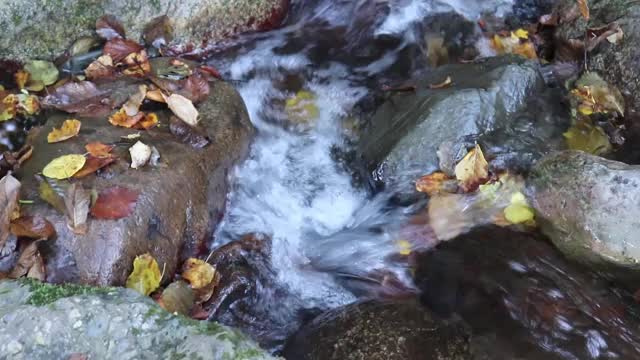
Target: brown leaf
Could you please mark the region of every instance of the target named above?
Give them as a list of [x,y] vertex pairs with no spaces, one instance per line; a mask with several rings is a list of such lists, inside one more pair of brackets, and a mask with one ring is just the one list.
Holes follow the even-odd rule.
[[111,109],[110,98],[109,100],[110,91],[99,90],[92,82],[86,81],[69,82],[57,88],[41,101],[44,106],[52,107],[70,113],[88,114],[92,115],[99,112],[103,112],[105,109]]
[[0,181],[0,249],[2,249],[9,236],[10,230],[10,224],[12,217],[18,206],[19,193],[21,185],[19,181],[10,175],[5,175]]
[[440,194],[431,198],[428,205],[429,224],[433,230],[437,238],[442,241],[451,239],[470,230],[475,224],[471,216],[464,210],[467,205],[465,201],[465,195],[459,194]]
[[126,115],[130,116],[134,116],[139,113],[139,109],[143,102],[146,96],[147,90],[147,85],[141,85],[138,87],[138,91],[130,96],[127,102],[122,106],[125,111]]
[[56,235],[55,227],[47,220],[39,215],[34,216],[23,216],[11,222],[11,232],[18,237],[26,237],[34,239],[48,239]]
[[19,70],[19,71],[15,73],[14,77],[17,85],[20,90],[24,89],[28,82],[30,77],[30,75],[27,71],[23,70]]
[[128,116],[124,108],[122,108],[108,118],[110,123],[116,126],[119,126],[127,128],[131,128],[144,118],[144,113],[139,111],[136,115],[132,116]]
[[171,21],[168,16],[164,15],[152,19],[148,24],[146,24],[143,30],[143,38],[147,46],[152,46],[157,48],[161,48],[169,43],[173,40],[173,27]]
[[105,79],[110,79],[115,77],[116,69],[113,63],[113,59],[108,55],[103,55],[91,63],[84,71],[84,72],[88,80]]
[[88,215],[90,202],[90,192],[84,189],[80,183],[72,183],[66,191],[64,198],[68,222],[68,226],[75,234],[86,234],[87,229],[87,225],[86,223]]
[[221,75],[217,69],[213,67],[205,65],[201,65],[199,69],[202,70],[203,73],[213,78],[221,80],[223,79]]
[[418,192],[422,192],[432,196],[437,193],[447,191],[447,184],[451,182],[452,179],[444,173],[439,171],[422,177],[416,181],[416,189]]
[[588,0],[577,0],[578,5],[581,15],[588,21],[590,18],[590,14],[589,7],[587,1]]
[[33,264],[29,269],[25,277],[38,280],[42,282],[46,280],[46,274],[45,265],[41,255],[39,252],[37,252]]
[[25,247],[24,247],[14,267],[10,273],[9,272],[9,277],[15,279],[19,278],[27,274],[30,268],[32,268],[36,261],[37,257],[39,257],[38,245],[39,241],[33,241]]
[[443,81],[441,83],[433,84],[429,85],[430,89],[440,89],[448,87],[452,85],[452,80],[450,76],[446,76],[448,77]]
[[112,15],[104,15],[96,20],[96,33],[102,38],[106,40],[111,40],[115,38],[125,38],[125,31],[122,25],[116,17]]
[[157,114],[153,113],[148,113],[150,114],[145,114],[145,115],[142,120],[141,120],[133,126],[136,129],[140,129],[147,130],[154,127],[158,124],[159,120]]
[[192,102],[197,103],[203,101],[208,96],[210,92],[210,88],[208,80],[199,72],[195,72],[195,73],[182,81],[183,85],[181,90],[178,91],[178,93],[184,96],[192,101]]
[[118,38],[113,38],[106,43],[103,49],[103,53],[110,56],[116,64],[120,62],[130,55],[130,54],[137,53],[143,50],[143,47],[135,41]]
[[145,50],[141,50],[141,51],[134,53],[129,54],[122,62],[127,66],[122,73],[128,76],[141,77],[147,76],[146,75],[151,72],[151,66],[149,61],[148,56]]
[[91,209],[92,216],[99,219],[108,219],[113,220],[123,218],[129,216],[134,211],[139,194],[137,191],[132,190],[122,187],[113,187],[102,191],[101,191],[95,204]]
[[87,151],[91,156],[100,158],[101,157],[110,157],[112,156],[111,151],[113,150],[114,146],[115,145],[107,145],[100,142],[92,142],[84,146]]
[[198,118],[199,114],[192,101],[181,95],[175,93],[168,97],[164,96],[165,101],[166,101],[169,108],[176,116],[191,126],[196,126],[198,123]]
[[75,136],[79,133],[81,126],[81,121],[74,119],[65,120],[60,128],[53,128],[51,132],[48,134],[47,139],[48,143],[55,143],[64,141],[71,138]]
[[113,156],[105,157],[96,157],[89,155],[83,167],[78,172],[73,175],[73,177],[78,178],[84,177],[88,175],[92,174],[98,170],[103,168],[112,163],[117,159]]
[[195,148],[202,148],[208,145],[211,141],[207,135],[203,131],[196,127],[193,127],[188,124],[175,116],[171,116],[170,121],[170,129],[171,133],[175,136],[182,142],[190,145]]
[[487,180],[489,176],[488,170],[489,166],[485,159],[480,146],[476,144],[474,148],[466,154],[464,158],[455,166],[455,174],[463,189],[468,192],[473,191]]

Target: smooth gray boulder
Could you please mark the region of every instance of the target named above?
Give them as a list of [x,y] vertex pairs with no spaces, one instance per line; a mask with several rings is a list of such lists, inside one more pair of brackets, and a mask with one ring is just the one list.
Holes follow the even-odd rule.
[[238,331],[214,323],[200,322],[169,313],[162,309],[149,298],[125,288],[88,288],[74,285],[56,286],[31,282],[0,281],[0,359],[52,359],[68,360],[72,354],[84,354],[90,359],[233,359],[274,359]]
[[566,256],[600,270],[624,270],[640,271],[640,171],[640,166],[632,166],[577,151],[565,151],[550,155],[539,162],[533,169],[528,180],[532,193],[533,205],[538,213],[536,219],[541,226],[543,231]]
[[[544,153],[564,146],[562,133],[569,126],[567,110],[561,110],[555,92],[547,88],[538,64],[509,56],[486,59],[478,63],[449,65],[432,70],[413,81],[418,87],[416,92],[395,94],[379,108],[368,126],[363,131],[358,147],[359,156],[363,159],[369,171],[373,171],[378,180],[402,190],[410,188],[418,177],[442,168],[447,171],[466,154],[466,147],[472,146],[475,141],[479,142],[494,166],[505,168],[527,168]],[[452,86],[432,90],[429,85],[438,83],[451,76]]]
[[289,0],[183,0],[179,1],[167,0],[35,0],[31,1],[15,0],[2,0],[0,4],[0,28],[4,29],[0,41],[0,58],[8,58],[21,60],[38,58],[50,60],[62,54],[77,38],[94,34],[96,19],[105,14],[114,15],[121,21],[128,38],[139,40],[144,27],[150,20],[163,15],[169,16],[173,23],[175,42],[180,43],[190,42],[196,47],[221,40],[231,35],[246,31],[268,29],[278,25],[286,13]]

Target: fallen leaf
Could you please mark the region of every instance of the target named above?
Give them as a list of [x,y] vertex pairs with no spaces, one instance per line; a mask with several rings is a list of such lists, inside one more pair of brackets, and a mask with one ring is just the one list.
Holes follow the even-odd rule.
[[80,178],[92,174],[98,170],[103,168],[112,163],[116,160],[116,156],[104,157],[97,157],[89,155],[82,169],[81,169],[72,177],[76,178]]
[[496,34],[491,40],[491,46],[499,55],[506,54],[514,54],[522,56],[529,59],[536,59],[537,56],[534,45],[531,41],[522,39],[513,32],[508,36],[503,37]]
[[86,54],[94,48],[100,45],[100,40],[93,36],[82,36],[74,41],[68,52],[70,57],[75,57]]
[[11,232],[18,237],[26,237],[34,239],[48,239],[56,235],[55,227],[47,220],[43,217],[38,215],[33,216],[23,216],[11,222]]
[[171,133],[175,136],[182,142],[190,145],[195,148],[202,148],[206,146],[211,142],[208,136],[203,131],[196,127],[193,127],[188,124],[175,116],[171,116],[169,125]]
[[189,258],[184,262],[182,270],[182,278],[188,281],[193,289],[199,289],[205,287],[213,281],[216,271],[214,267],[210,264],[202,260],[193,258]]
[[617,112],[622,115],[624,115],[625,102],[621,92],[614,86],[610,84],[603,79],[595,72],[586,72],[575,82],[575,88],[571,92],[572,96],[578,104],[578,109],[582,114],[591,113],[600,113]]
[[487,181],[489,175],[488,170],[489,166],[485,159],[480,146],[476,144],[474,148],[470,151],[465,156],[455,167],[455,173],[457,180],[461,182],[461,187],[467,192],[475,190],[480,185]]
[[590,14],[589,7],[587,1],[588,0],[577,0],[578,5],[580,12],[580,13],[584,18],[584,19],[588,21],[590,18]]
[[107,145],[100,142],[92,142],[85,145],[85,148],[91,156],[100,158],[105,157],[110,157],[112,156],[111,152],[115,145]]
[[198,103],[202,101],[207,98],[210,92],[210,88],[208,80],[199,72],[195,72],[195,73],[187,78],[181,82],[182,88],[176,92],[184,96],[190,100],[194,103]]
[[222,76],[219,71],[215,68],[211,66],[205,65],[201,65],[199,69],[205,74],[212,78],[216,79],[223,80]]
[[102,79],[106,79],[111,78],[115,76],[116,69],[114,65],[113,60],[110,55],[102,55],[90,64],[84,71],[87,79],[91,80]]
[[521,28],[518,29],[514,31],[514,35],[519,38],[525,40],[529,38],[529,33],[528,31]]
[[179,118],[188,124],[195,127],[198,123],[198,117],[199,115],[197,110],[193,105],[192,101],[179,94],[172,94],[170,97],[163,96],[170,110]]
[[24,70],[28,72],[30,76],[31,81],[36,82],[40,81],[46,86],[53,84],[57,81],[59,75],[59,71],[54,64],[48,61],[36,60],[31,60],[24,65]]
[[221,277],[219,272],[215,272],[213,280],[210,283],[203,287],[198,289],[192,289],[195,297],[196,304],[201,304],[206,302],[210,300],[215,290],[218,286],[220,282]]
[[38,246],[38,241],[33,241],[21,250],[22,251],[15,265],[9,274],[9,278],[16,279],[26,275],[36,262],[39,255]]
[[102,38],[106,40],[111,40],[115,38],[125,38],[125,31],[122,25],[116,17],[112,15],[104,15],[99,18],[96,22],[96,33]]
[[530,207],[524,195],[520,192],[517,192],[512,195],[510,203],[504,210],[504,215],[506,220],[513,224],[529,223],[533,221],[535,216],[534,210]]
[[400,255],[407,256],[411,254],[411,249],[412,247],[410,242],[406,240],[398,240],[396,243],[397,249],[398,247],[398,252]]
[[45,167],[42,172],[44,176],[55,179],[66,179],[72,177],[76,173],[84,166],[86,159],[83,155],[79,154],[70,154],[68,155],[64,155],[54,159],[47,165]]
[[149,161],[151,154],[151,148],[147,145],[138,140],[129,150],[131,157],[131,168],[137,169],[145,165]]
[[86,81],[79,82],[69,82],[61,86],[56,88],[42,100],[42,104],[46,106],[51,107],[70,113],[92,114],[104,111],[105,108],[112,109],[109,98],[110,92],[99,90],[92,82]]
[[127,66],[123,71],[124,76],[125,75],[137,77],[144,77],[151,72],[151,66],[149,61],[148,56],[145,50],[141,50],[141,51],[129,54],[122,62]]
[[127,102],[123,105],[123,109],[128,116],[134,116],[139,113],[139,109],[143,102],[146,96],[147,90],[147,85],[140,85],[137,92],[130,96]]
[[161,279],[161,273],[158,265],[155,259],[148,253],[136,257],[133,263],[133,270],[127,279],[126,283],[126,287],[134,290],[146,296],[150,294],[159,287]]
[[442,82],[437,84],[432,84],[429,86],[431,90],[432,89],[440,89],[448,87],[452,84],[452,80],[450,76],[446,76],[448,77]]
[[39,252],[37,252],[34,260],[32,265],[29,269],[26,275],[27,278],[35,279],[43,282],[46,278],[46,274],[45,265],[41,255]]
[[76,234],[86,234],[87,228],[87,219],[89,211],[90,201],[90,192],[84,189],[80,183],[72,183],[66,191],[64,199],[66,210],[68,227]]
[[184,315],[188,315],[190,312],[194,304],[194,295],[193,291],[185,281],[175,281],[167,286],[162,293],[159,303],[162,308],[171,313],[176,313]]
[[591,124],[587,119],[583,121],[579,121],[573,125],[563,134],[567,143],[568,148],[574,150],[579,150],[596,155],[602,155],[611,151],[612,147],[609,138],[601,127],[596,125]]
[[109,117],[108,121],[115,126],[119,126],[127,128],[131,128],[136,125],[139,121],[143,119],[145,115],[143,112],[139,112],[133,116],[128,115],[123,107],[115,113]]
[[51,179],[47,179],[36,174],[36,178],[39,184],[38,192],[41,199],[48,203],[63,214],[66,212],[66,207],[64,201],[64,195],[69,184],[66,182],[58,181]]
[[21,186],[20,182],[11,175],[9,174],[3,177],[0,181],[0,250],[2,249],[10,234],[10,222],[14,213],[19,206],[18,203],[19,193]]
[[314,94],[308,91],[302,90],[299,90],[295,96],[286,100],[285,105],[285,111],[289,120],[297,124],[308,123],[315,121],[319,116],[319,110],[316,104],[315,105],[316,98]]
[[115,220],[123,218],[128,216],[135,210],[136,204],[139,194],[137,191],[122,187],[111,187],[100,192],[96,201],[91,210],[91,215],[96,218],[100,219]]
[[55,143],[64,141],[71,138],[75,136],[79,133],[81,126],[81,121],[74,119],[65,120],[60,128],[53,128],[51,132],[48,134],[47,139],[48,143]]
[[170,43],[173,39],[173,27],[170,18],[166,14],[153,19],[148,23],[145,26],[143,30],[143,38],[147,46],[152,46],[156,48],[160,48]]
[[118,38],[113,38],[106,43],[103,49],[104,55],[108,55],[112,58],[114,63],[118,63],[123,60],[132,53],[136,53],[142,51],[143,47],[135,41]]
[[19,101],[18,104],[18,108],[19,112],[29,115],[34,115],[40,111],[40,103],[37,96],[31,95],[21,94],[17,96]]
[[416,181],[416,191],[425,193],[430,196],[443,191],[449,191],[444,189],[448,188],[446,187],[447,183],[451,181],[450,177],[444,173],[439,171],[422,177]]
[[468,231],[476,225],[471,217],[465,211],[466,204],[465,201],[465,195],[459,194],[438,194],[429,199],[428,209],[429,223],[437,238],[442,241],[453,239],[457,236]]
[[138,129],[142,129],[147,130],[154,127],[158,124],[159,120],[157,114],[153,113],[148,113],[150,114],[145,114],[143,118],[133,126],[133,128]]
[[165,103],[167,102],[164,99],[162,91],[159,89],[156,89],[148,91],[146,95],[147,99],[158,102]]
[[30,79],[30,75],[27,71],[21,70],[17,71],[14,76],[17,85],[20,90],[24,89]]

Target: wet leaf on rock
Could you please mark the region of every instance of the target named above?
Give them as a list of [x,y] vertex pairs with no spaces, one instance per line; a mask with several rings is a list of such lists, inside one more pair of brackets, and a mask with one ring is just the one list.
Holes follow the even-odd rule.
[[596,155],[602,155],[611,151],[612,147],[609,138],[601,127],[593,124],[587,120],[580,120],[572,126],[563,134],[566,140],[568,148],[574,150],[579,150]]
[[115,16],[111,15],[104,15],[96,20],[96,33],[102,38],[106,40],[111,40],[115,38],[125,38],[125,31],[123,26]]
[[87,221],[90,203],[90,192],[84,189],[80,183],[72,183],[66,191],[64,199],[66,210],[68,227],[76,234],[86,234],[87,228]]
[[198,118],[199,114],[192,101],[179,94],[173,94],[168,97],[164,96],[165,101],[172,112],[179,118],[188,124],[195,127],[198,123]]
[[0,249],[2,249],[10,234],[10,223],[14,214],[19,207],[18,203],[19,193],[21,186],[20,182],[9,174],[3,177],[0,181]]
[[31,82],[40,82],[46,86],[53,84],[57,81],[59,75],[59,71],[54,64],[48,61],[36,60],[31,60],[24,65],[24,70],[28,72],[30,75]]
[[126,287],[137,291],[145,296],[150,294],[159,287],[161,279],[161,273],[158,265],[155,259],[148,253],[136,257],[133,263],[133,269],[126,282]]
[[84,177],[93,173],[111,164],[116,160],[116,156],[102,157],[97,157],[89,155],[82,169],[81,169],[72,177],[79,178]]
[[145,114],[143,118],[133,126],[133,128],[147,130],[156,126],[159,122],[159,120],[157,114],[153,113],[147,113],[149,114]]
[[137,123],[143,119],[145,115],[143,112],[139,112],[133,116],[129,116],[126,111],[123,107],[115,113],[109,117],[108,121],[113,125],[128,128],[134,127]]
[[65,120],[60,128],[53,128],[51,132],[48,134],[47,139],[48,143],[55,143],[64,141],[71,138],[75,136],[79,133],[81,126],[81,121],[74,119]]
[[487,162],[479,145],[477,145],[470,151],[465,156],[455,167],[455,174],[463,189],[468,192],[473,191],[480,185],[484,183],[488,179],[489,175],[488,171],[489,167]]
[[171,313],[176,313],[184,315],[188,315],[193,307],[195,301],[193,291],[185,281],[175,281],[167,286],[163,291],[161,297],[158,302],[162,308]]
[[147,145],[140,141],[137,141],[129,150],[131,157],[131,168],[137,169],[147,164],[150,159],[151,155],[151,148]]
[[91,156],[100,158],[105,157],[110,157],[112,156],[111,152],[115,145],[107,145],[100,142],[92,142],[85,145],[85,148]]
[[451,186],[451,178],[444,173],[439,171],[422,177],[416,181],[416,191],[425,193],[430,196],[445,191],[451,192],[455,192],[456,186]]
[[122,187],[111,187],[100,192],[96,201],[91,210],[91,215],[96,218],[101,219],[114,220],[123,218],[128,216],[135,210],[136,204],[139,194],[137,191]]
[[18,237],[26,237],[34,239],[48,239],[55,236],[56,232],[54,227],[48,220],[41,216],[36,215],[34,216],[23,216],[11,222],[11,232]]
[[214,279],[216,271],[214,267],[210,264],[202,260],[194,258],[188,258],[183,265],[182,273],[182,277],[190,283],[192,288],[197,289],[203,288],[211,283]]
[[587,72],[580,77],[576,83],[575,89],[571,93],[573,97],[578,104],[577,107],[578,111],[584,115],[589,115],[592,113],[601,113],[616,112],[623,115],[625,106],[624,99],[620,91],[615,87],[611,85],[604,80],[595,72]]
[[66,179],[71,177],[83,167],[86,161],[85,155],[77,154],[71,154],[67,155],[64,155],[54,159],[48,164],[45,167],[42,172],[44,176],[55,179]]
[[106,79],[111,78],[115,76],[116,69],[114,65],[113,60],[110,55],[103,55],[91,63],[84,71],[84,72],[88,80]]
[[123,71],[124,75],[136,77],[144,77],[151,72],[151,67],[146,50],[141,50],[141,51],[129,54],[122,62],[127,66]]
[[143,50],[143,47],[135,41],[119,38],[113,38],[106,43],[103,49],[103,53],[110,56],[113,60],[114,63],[118,63],[123,60],[128,56],[133,53],[137,53]]
[[30,75],[27,71],[21,70],[17,71],[14,76],[17,85],[20,90],[24,89],[30,79]]
[[68,182],[58,181],[51,179],[47,179],[36,174],[36,178],[39,184],[38,190],[40,198],[52,206],[57,210],[64,214],[66,211],[66,207],[64,201],[64,195],[68,186]]
[[195,148],[202,148],[206,146],[211,142],[208,136],[203,131],[196,127],[193,127],[188,124],[175,116],[171,116],[169,125],[171,133],[175,136],[182,142],[190,145]]
[[13,269],[9,274],[9,278],[16,279],[26,275],[29,271],[36,263],[38,257],[40,256],[38,248],[38,241],[33,241],[23,248]]

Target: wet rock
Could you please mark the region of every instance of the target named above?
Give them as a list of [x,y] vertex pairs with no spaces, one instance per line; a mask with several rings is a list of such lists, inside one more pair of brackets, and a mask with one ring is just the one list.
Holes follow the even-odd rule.
[[[441,163],[451,165],[467,152],[464,147],[472,146],[476,140],[481,144],[488,158],[493,160],[493,167],[527,169],[533,161],[552,149],[564,147],[562,133],[568,126],[566,111],[561,108],[556,92],[546,87],[537,65],[515,57],[499,57],[472,64],[450,65],[441,67],[412,81],[419,86],[415,93],[400,93],[394,95],[378,109],[371,122],[363,132],[358,147],[358,152],[378,181],[404,189],[412,188],[414,179],[439,169]],[[454,85],[441,89],[430,89],[428,85],[439,83],[449,75]],[[463,149],[445,149],[448,145]]]
[[121,21],[130,39],[140,40],[145,25],[153,19],[166,14],[171,18],[174,30],[174,42],[179,43],[189,42],[197,47],[210,42],[214,42],[245,31],[269,29],[278,25],[286,13],[289,0],[239,0],[234,1],[210,0],[171,1],[167,0],[138,1],[134,0],[106,0],[54,1],[40,0],[27,2],[19,0],[11,0],[0,3],[0,26],[5,30],[0,41],[0,57],[4,57],[23,60],[36,58],[51,59],[61,54],[71,45],[74,40],[94,33],[96,19],[105,14],[112,14]]
[[488,226],[475,229],[452,240],[440,244],[434,249],[416,256],[415,281],[422,291],[421,301],[441,317],[460,316],[469,326],[473,334],[471,348],[475,359],[547,359],[636,358],[640,352],[638,305],[628,291],[582,266],[569,261],[541,234],[520,232],[495,226]]
[[1,281],[0,289],[0,358],[23,359],[69,359],[72,354],[82,354],[93,359],[188,358],[209,359],[273,359],[253,342],[237,331],[214,323],[199,322],[166,312],[150,299],[131,290],[120,288],[103,288],[97,289],[66,285],[61,287],[34,283]]
[[640,167],[632,166],[576,151],[566,151],[550,155],[538,163],[534,168],[528,181],[532,187],[534,204],[543,230],[566,256],[598,269],[607,270],[621,269],[632,270],[637,274],[640,269],[640,242],[636,233],[640,227],[640,220],[637,215],[640,211]]
[[304,360],[321,360],[338,359],[342,360],[359,359],[365,360],[469,359],[469,336],[462,323],[449,323],[434,319],[432,315],[414,302],[388,303],[366,301],[331,310],[321,315],[305,326],[291,339],[284,352],[286,358]]
[[[26,212],[43,216],[53,223],[58,236],[42,246],[41,250],[47,263],[47,281],[56,283],[67,282],[102,285],[123,285],[132,267],[135,256],[148,252],[154,256],[167,275],[173,274],[182,260],[206,250],[206,244],[224,210],[228,188],[227,179],[228,171],[247,154],[254,130],[250,122],[243,102],[238,93],[228,84],[218,81],[211,84],[211,95],[199,106],[200,126],[211,140],[211,144],[201,149],[195,149],[170,133],[168,111],[159,111],[160,126],[141,133],[140,141],[157,148],[160,154],[159,166],[147,165],[139,169],[131,169],[128,148],[134,144],[120,138],[136,131],[114,126],[104,118],[80,118],[82,125],[79,136],[60,143],[48,144],[46,138],[52,127],[57,127],[70,116],[66,114],[55,114],[49,117],[48,124],[35,135],[33,157],[25,163],[18,176],[23,183],[23,197],[35,200],[35,205],[23,208]],[[39,198],[37,184],[34,177],[52,159],[65,154],[83,154],[85,144],[94,141],[117,144],[114,152],[120,159],[97,174],[74,180],[81,183],[85,189],[98,191],[115,186],[122,186],[140,193],[134,212],[126,218],[115,220],[100,220],[89,217],[87,235],[78,235],[69,230],[66,218]]]
[[599,28],[614,22],[618,24],[624,33],[623,39],[614,45],[607,40],[601,41],[588,55],[588,68],[600,74],[606,81],[617,86],[624,96],[627,107],[627,115],[640,111],[640,46],[640,3],[621,0],[593,0],[588,2],[590,13],[590,19],[587,23],[574,8],[578,4],[573,0],[563,0],[558,2],[556,12],[561,15],[561,22],[555,33],[558,49],[557,57],[561,60],[569,60],[572,56],[582,60],[583,52],[578,49],[577,53],[571,50],[576,48],[571,44],[576,40],[580,41],[584,39],[586,28]]

